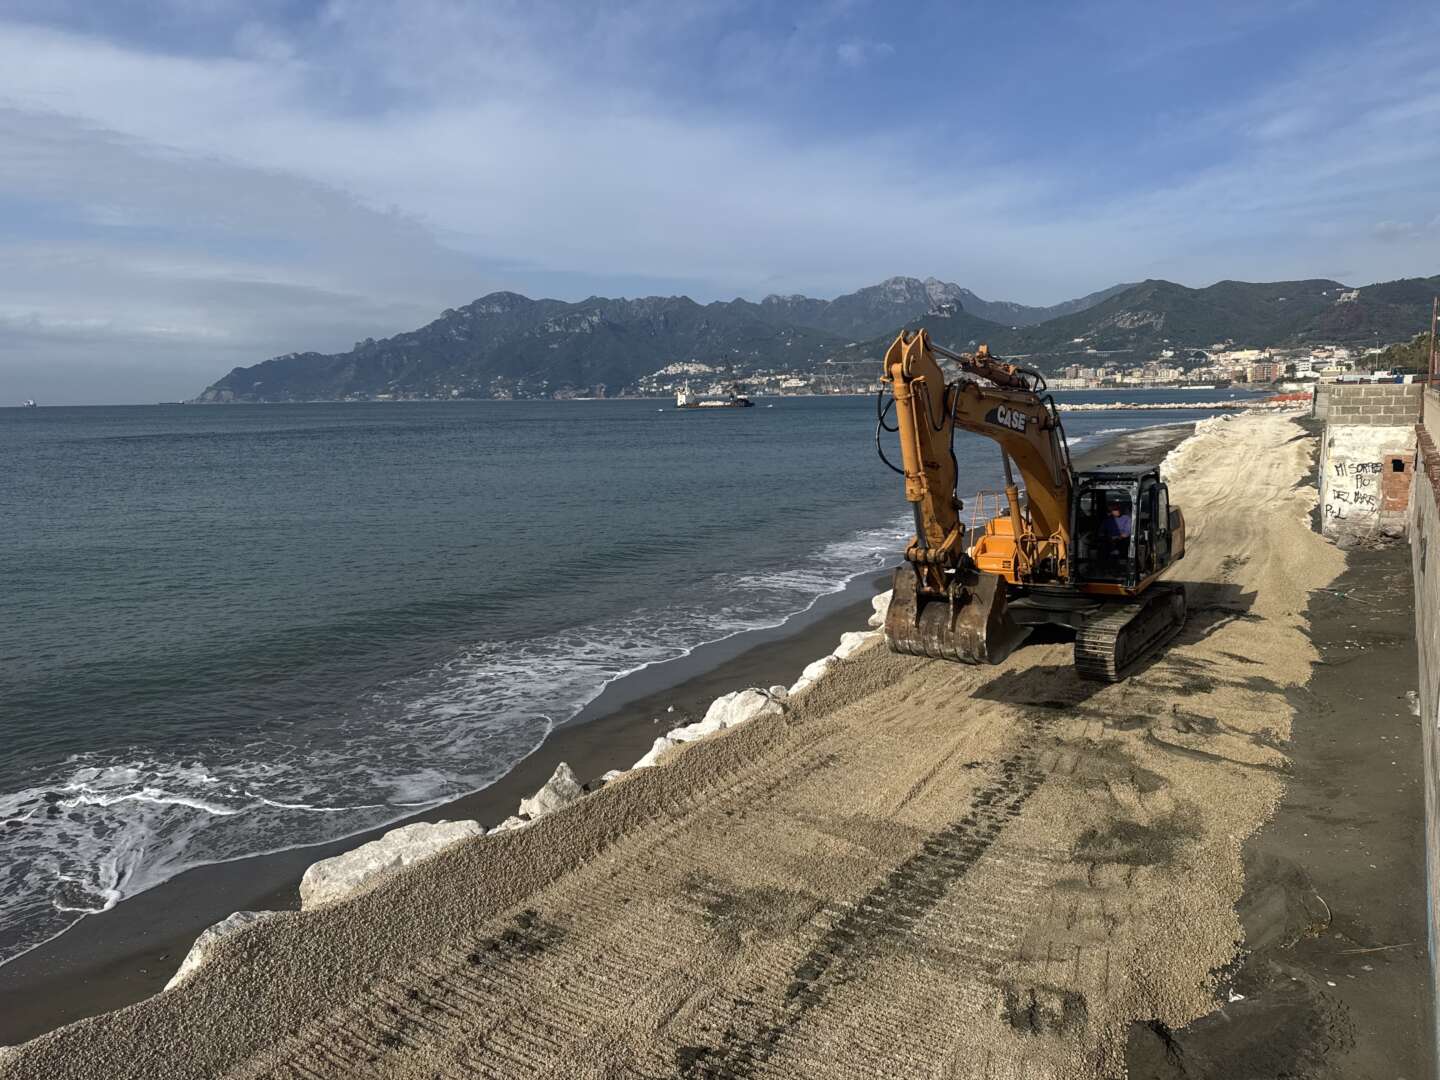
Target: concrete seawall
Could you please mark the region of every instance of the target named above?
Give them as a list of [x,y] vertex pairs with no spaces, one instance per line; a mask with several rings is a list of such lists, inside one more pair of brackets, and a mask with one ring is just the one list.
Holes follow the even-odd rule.
[[1313,415],[1318,419],[1339,424],[1412,425],[1419,410],[1419,400],[1423,383],[1326,383],[1316,387],[1313,402]]
[[[1440,658],[1440,450],[1440,394],[1428,387],[1422,394],[1417,427],[1418,457],[1414,471],[1408,519],[1415,601],[1415,629],[1419,666],[1419,707],[1423,734],[1425,791],[1427,888],[1432,988],[1440,984],[1440,966],[1437,962],[1436,942],[1440,940],[1440,882],[1436,876],[1440,863],[1440,756]],[[1440,1035],[1440,1014],[1436,1015],[1436,1031]]]
[[[1414,592],[1414,622],[1418,659],[1418,708],[1421,719],[1424,765],[1426,890],[1427,918],[1432,991],[1440,982],[1440,825],[1440,654],[1440,448],[1440,392],[1422,383],[1357,385],[1330,384],[1317,389],[1313,415],[1325,421],[1318,463],[1321,531],[1342,547],[1369,545],[1404,536],[1409,540]],[[1432,1010],[1433,1031],[1440,1037],[1440,1010]]]

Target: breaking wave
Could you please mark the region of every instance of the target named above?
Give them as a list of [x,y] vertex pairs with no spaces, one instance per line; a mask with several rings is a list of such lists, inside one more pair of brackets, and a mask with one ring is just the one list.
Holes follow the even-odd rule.
[[476,642],[431,669],[375,688],[322,732],[295,732],[289,741],[273,735],[176,761],[138,747],[123,760],[75,755],[38,784],[0,796],[0,964],[57,936],[87,914],[96,913],[196,866],[323,843],[374,828],[490,785],[539,746],[555,726],[574,716],[614,681],[645,667],[687,655],[700,646],[747,631],[775,627],[893,559],[907,534],[900,520],[827,544],[798,563],[701,578],[678,604],[655,604],[610,621],[570,628],[546,637]]

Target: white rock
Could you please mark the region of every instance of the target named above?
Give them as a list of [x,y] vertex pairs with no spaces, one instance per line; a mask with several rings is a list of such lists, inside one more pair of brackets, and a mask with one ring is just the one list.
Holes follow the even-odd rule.
[[651,749],[642,758],[638,760],[632,768],[637,769],[651,767],[656,764],[661,754],[675,745],[667,736],[661,736],[656,739]]
[[768,691],[749,689],[725,694],[713,701],[702,720],[676,728],[656,739],[651,749],[632,768],[646,768],[655,765],[662,754],[677,745],[701,739],[760,716],[783,711],[783,702],[788,693],[784,687],[775,687]]
[[802,672],[802,679],[807,679],[813,682],[823,677],[832,662],[832,656],[825,656],[809,664]]
[[522,817],[512,815],[493,828],[490,834],[506,831],[510,831],[522,828],[531,823]]
[[625,770],[613,769],[606,772],[601,778],[602,783],[608,784],[612,782],[625,774]]
[[723,729],[743,723],[761,715],[781,712],[781,707],[767,692],[756,689],[747,689],[726,694],[714,700],[708,709],[703,724],[716,724]]
[[834,661],[847,659],[880,639],[882,635],[880,631],[867,631],[865,632],[847,632],[842,635],[840,644],[833,653],[806,666],[797,682],[790,687],[787,696],[792,698],[801,693],[823,678]]
[[826,656],[809,664],[802,672],[801,677],[788,689],[788,697],[793,698],[821,679],[832,661],[832,656]]
[[188,980],[206,961],[209,952],[218,942],[235,934],[247,927],[276,916],[279,912],[267,911],[256,912],[239,910],[203,931],[194,942],[179,968],[166,985],[165,990],[170,990]]
[[342,854],[312,864],[305,872],[300,885],[301,909],[305,910],[352,896],[381,876],[429,857],[468,837],[484,835],[485,829],[475,821],[447,821],[436,823],[418,822],[389,831],[381,837]]
[[570,766],[562,761],[557,766],[550,779],[530,798],[521,800],[518,813],[533,820],[572,804],[584,796],[584,791]]
[[894,590],[888,590],[872,597],[873,614],[868,621],[868,625],[873,628],[883,627]]
[[673,729],[664,736],[672,743],[690,742],[718,732],[726,726],[719,717],[712,717],[707,714],[706,718],[700,721]]
[[866,632],[847,632],[842,634],[841,643],[831,655],[837,659],[847,659],[879,639],[880,635],[879,631],[870,631]]

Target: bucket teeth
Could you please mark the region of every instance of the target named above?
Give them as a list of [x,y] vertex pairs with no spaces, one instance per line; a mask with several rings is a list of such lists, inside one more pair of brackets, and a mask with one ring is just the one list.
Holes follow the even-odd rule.
[[961,593],[954,599],[920,594],[915,569],[907,564],[895,570],[894,590],[884,626],[887,643],[896,652],[966,663],[999,663],[1028,636],[1028,629],[1014,624],[1006,614],[1004,582],[998,576],[970,569],[958,571]]

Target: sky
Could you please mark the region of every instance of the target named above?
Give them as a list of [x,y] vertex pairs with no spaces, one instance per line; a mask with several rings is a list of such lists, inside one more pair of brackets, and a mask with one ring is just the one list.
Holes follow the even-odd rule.
[[291,351],[332,351],[415,327],[497,288],[562,299],[683,293],[701,301],[787,292],[829,297],[896,275],[939,276],[988,298],[1047,305],[1119,282],[1161,277],[1198,287],[1221,279],[1333,278],[1351,285],[1440,272],[1440,5],[1411,2],[925,2],[674,0],[575,3],[438,0],[0,0],[0,404],[146,402],[190,398],[232,368]]

